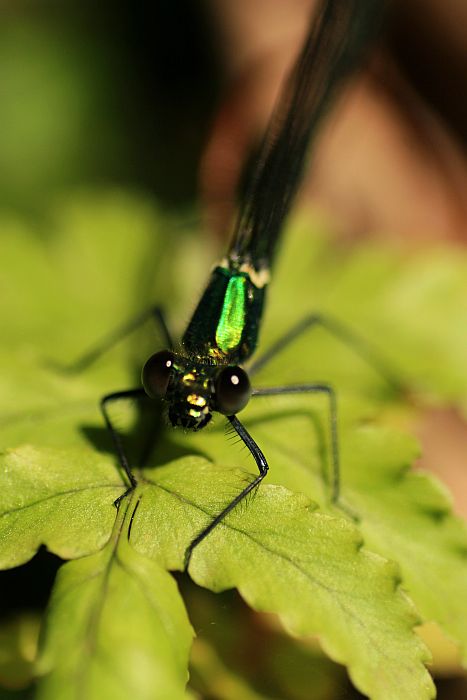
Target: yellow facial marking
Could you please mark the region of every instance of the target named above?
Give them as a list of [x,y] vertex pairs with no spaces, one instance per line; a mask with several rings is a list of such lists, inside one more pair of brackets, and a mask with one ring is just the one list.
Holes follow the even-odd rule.
[[206,402],[207,403],[205,398],[196,394],[189,394],[187,398],[188,403],[189,403],[194,406],[202,407],[206,406]]

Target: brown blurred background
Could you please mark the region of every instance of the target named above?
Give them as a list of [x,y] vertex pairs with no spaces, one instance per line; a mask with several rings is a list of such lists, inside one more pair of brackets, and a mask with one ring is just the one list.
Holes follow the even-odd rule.
[[[351,87],[331,117],[318,144],[315,161],[303,198],[310,198],[332,216],[333,222],[344,236],[381,235],[403,239],[408,243],[440,238],[463,242],[466,238],[466,205],[467,167],[465,148],[467,136],[467,103],[464,86],[467,64],[467,5],[457,0],[411,0],[388,5],[386,31],[369,69]],[[210,0],[209,7],[217,26],[216,31],[225,77],[221,106],[214,118],[213,130],[202,160],[200,180],[204,197],[216,226],[222,229],[238,174],[252,141],[264,128],[283,75],[293,58],[316,0],[241,0],[236,3]]]

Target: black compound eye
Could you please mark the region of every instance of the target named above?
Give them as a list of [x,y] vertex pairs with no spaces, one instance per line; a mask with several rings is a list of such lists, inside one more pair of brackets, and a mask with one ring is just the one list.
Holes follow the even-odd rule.
[[236,414],[244,408],[250,399],[251,393],[251,386],[248,376],[244,370],[238,367],[228,367],[220,371],[215,383],[216,395],[216,409],[221,413],[228,416]]
[[165,350],[154,354],[148,359],[143,368],[142,373],[142,384],[147,395],[152,398],[162,398],[165,396],[168,386],[173,366],[174,356],[172,352]]

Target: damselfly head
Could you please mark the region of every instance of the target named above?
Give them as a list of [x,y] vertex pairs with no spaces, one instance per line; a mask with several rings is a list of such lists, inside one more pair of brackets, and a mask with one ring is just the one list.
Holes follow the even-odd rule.
[[169,351],[161,351],[150,357],[143,368],[142,377],[143,386],[149,397],[164,400],[168,406],[168,419],[174,427],[179,426],[189,430],[197,431],[206,426],[212,418],[212,412],[217,411],[226,416],[234,415],[245,407],[251,397],[251,386],[248,376],[244,370],[237,366],[219,366],[202,363],[187,357],[177,355]]

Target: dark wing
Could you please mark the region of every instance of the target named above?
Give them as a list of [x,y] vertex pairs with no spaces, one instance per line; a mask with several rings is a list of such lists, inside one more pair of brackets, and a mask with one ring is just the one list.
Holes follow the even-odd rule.
[[272,118],[238,216],[229,253],[232,258],[250,261],[256,269],[268,268],[271,264],[284,220],[289,210],[300,181],[309,143],[315,135],[318,125],[333,99],[337,88],[361,62],[370,43],[377,35],[383,13],[383,0],[320,0],[318,10],[314,15],[302,49],[295,65],[283,88]]

